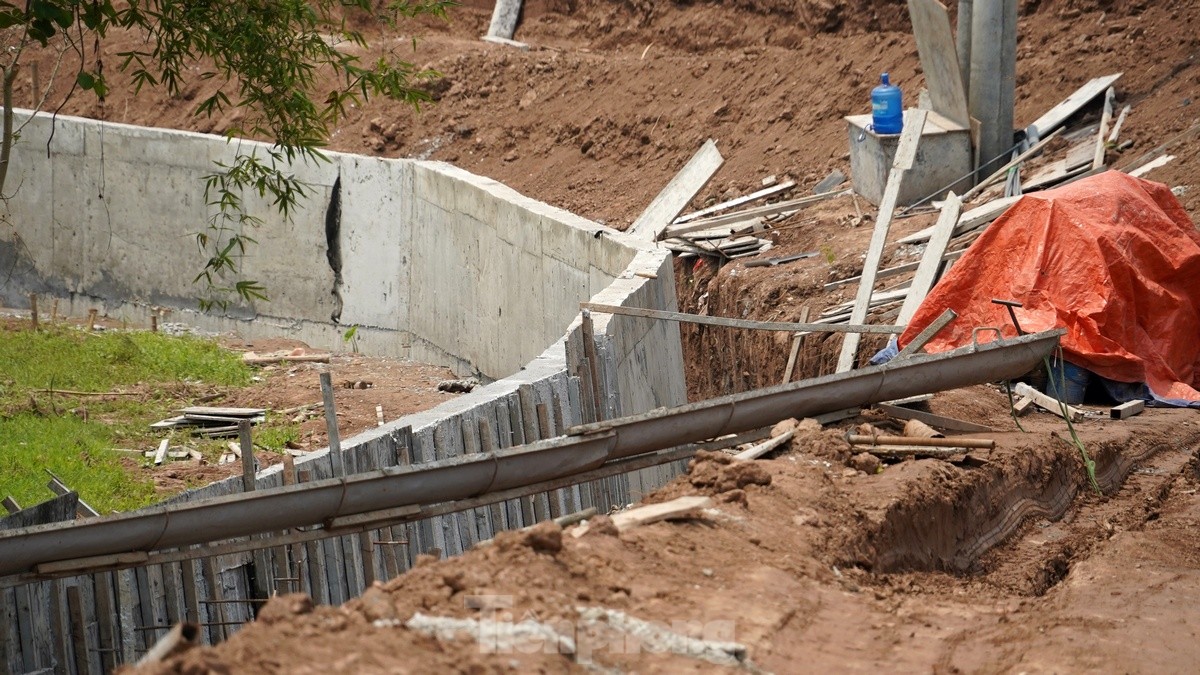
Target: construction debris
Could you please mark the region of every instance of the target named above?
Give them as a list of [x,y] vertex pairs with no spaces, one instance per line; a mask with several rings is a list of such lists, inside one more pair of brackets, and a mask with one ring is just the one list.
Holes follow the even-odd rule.
[[249,420],[253,425],[265,421],[266,410],[259,408],[241,408],[194,406],[180,410],[181,415],[162,420],[149,426],[153,429],[165,429],[184,428],[194,435],[204,436],[213,438],[237,435],[237,423],[243,420]]

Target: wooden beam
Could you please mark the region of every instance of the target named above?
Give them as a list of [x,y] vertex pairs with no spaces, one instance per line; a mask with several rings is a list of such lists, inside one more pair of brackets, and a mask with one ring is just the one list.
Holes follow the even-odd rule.
[[1108,137],[1107,142],[1115,145],[1118,141],[1120,132],[1126,118],[1131,111],[1131,105],[1125,105],[1121,111]]
[[165,461],[167,454],[169,443],[169,439],[162,439],[155,453],[154,452],[153,463],[156,465],[160,465]]
[[954,310],[947,308],[939,317],[932,322],[916,336],[896,355],[896,359],[906,358],[917,353],[935,336],[958,316]]
[[722,164],[723,159],[713,140],[709,139],[702,146],[647,207],[628,229],[628,233],[644,239],[655,240],[663,229],[674,220],[701,190],[705,187]]
[[968,201],[976,196],[989,186],[1002,179],[1007,173],[1011,169],[1037,153],[1063,130],[1059,128],[1044,137],[1031,147],[1014,158],[974,187],[966,192],[962,197],[963,202]]
[[1042,409],[1060,416],[1064,416],[1072,421],[1076,421],[1085,415],[1084,411],[1061,402],[1057,399],[1038,391],[1026,383],[1017,383],[1013,388],[1014,393],[1032,399],[1036,405]]
[[1114,91],[1111,87],[1106,90],[1101,121],[1096,137],[1094,156],[1091,168],[1096,169],[1105,165],[1105,156],[1107,145],[1107,138],[1109,130],[1109,126],[1113,112],[1113,106],[1115,95]]
[[[962,202],[954,193],[950,191],[944,202],[933,232],[924,252],[896,321],[896,325],[907,325],[936,282],[942,265],[944,256],[959,218]],[[950,55],[955,55],[952,49]]]
[[838,332],[851,334],[864,333],[897,334],[903,331],[903,327],[879,325],[769,322],[697,315],[641,308],[634,308],[586,302],[581,304],[581,308],[595,312],[698,324],[773,331],[804,331],[816,333]]
[[1141,400],[1134,400],[1115,406],[1110,409],[1110,419],[1121,420],[1143,413],[1145,407],[1145,401]]
[[[878,270],[901,186],[905,173],[914,163],[919,142],[927,116],[927,110],[909,110],[906,115],[905,126],[900,138],[881,204],[864,264],[864,269],[853,309],[849,320],[850,324],[864,324],[868,312],[876,274]],[[848,333],[845,338],[836,369],[839,373],[851,370],[855,364],[860,337],[860,333]]]
[[995,439],[955,438],[935,438],[856,434],[848,434],[846,438],[849,443],[856,446],[864,445],[868,446],[877,445],[904,445],[924,447],[962,447],[986,449],[994,449],[996,444]]
[[[876,281],[910,272],[914,271],[919,267],[920,261],[913,262],[877,271]],[[844,286],[856,284],[860,282],[862,276],[855,276],[825,284],[823,289],[828,291]],[[943,257],[941,261],[946,262],[957,260],[965,251],[965,249],[947,252]]]
[[728,201],[719,203],[676,218],[672,224],[678,225],[725,210],[738,207],[748,203],[769,197],[794,188],[796,184],[794,181],[788,181]]
[[687,224],[667,228],[658,238],[665,239],[692,232],[701,231],[714,228],[740,224],[758,218],[763,218],[788,212],[797,211],[823,201],[852,194],[852,190],[842,190],[785,201],[723,215],[691,221]]
[[888,415],[899,419],[910,420],[915,419],[931,426],[943,429],[971,433],[986,433],[994,431],[989,427],[958,419],[884,403],[880,403],[873,406]]
[[[58,477],[47,469],[45,470],[51,476],[51,480],[48,482],[47,487],[58,496],[65,496],[73,491]],[[89,505],[80,497],[77,503],[77,516],[83,517],[100,516],[99,512]]]
[[1086,83],[1073,93],[1066,99],[1055,106],[1032,123],[1037,129],[1039,134],[1043,135],[1059,127],[1068,119],[1095,98],[1103,93],[1109,88],[1121,77],[1123,73],[1118,73],[1096,78]]
[[921,64],[930,95],[932,109],[965,129],[970,126],[967,100],[955,44],[946,8],[937,0],[908,0],[908,6]]
[[787,443],[793,438],[795,434],[794,430],[790,430],[780,435],[772,438],[734,455],[735,460],[743,461],[754,460],[767,454]]
[[713,506],[713,501],[710,496],[692,496],[680,497],[670,501],[656,504],[645,505],[614,514],[611,518],[618,531],[624,531],[637,527],[655,523],[660,521],[694,516],[698,511]]

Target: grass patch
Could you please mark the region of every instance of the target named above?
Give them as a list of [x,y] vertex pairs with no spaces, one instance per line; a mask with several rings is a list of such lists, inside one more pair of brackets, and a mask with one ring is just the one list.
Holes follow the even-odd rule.
[[[251,371],[238,357],[210,340],[145,332],[117,332],[91,333],[55,325],[39,332],[0,329],[0,496],[11,495],[24,507],[54,496],[46,487],[48,468],[79,493],[82,498],[102,513],[139,507],[155,501],[152,482],[135,476],[125,468],[130,459],[142,464],[140,455],[116,453],[113,448],[150,449],[164,434],[148,430],[148,424],[168,415],[196,385],[241,386],[250,383]],[[75,398],[45,393],[47,389],[98,392],[137,390],[140,396],[112,398]]]

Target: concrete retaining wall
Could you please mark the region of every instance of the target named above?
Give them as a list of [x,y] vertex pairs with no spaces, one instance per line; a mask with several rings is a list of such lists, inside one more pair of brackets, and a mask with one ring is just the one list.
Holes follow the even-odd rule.
[[[272,302],[234,307],[224,315],[196,313],[192,278],[204,263],[192,239],[212,212],[204,202],[202,180],[216,161],[230,161],[238,146],[213,137],[59,117],[50,146],[50,121],[40,117],[27,126],[14,157],[9,186],[21,185],[9,204],[11,223],[0,230],[0,302],[22,308],[31,292],[55,296],[76,316],[91,308],[141,322],[155,306],[174,309],[173,320],[254,337],[287,334],[321,347],[336,348],[346,327],[355,324],[361,351],[439,363],[497,380],[444,404],[343,441],[347,466],[362,471],[489,451],[560,434],[571,425],[687,402],[678,325],[626,316],[595,316],[590,349],[578,307],[582,300],[672,310],[677,306],[670,255],[613,230],[519,195],[503,185],[445,164],[332,154],[330,163],[296,169],[314,187],[312,197],[287,224],[259,199],[252,208],[265,222],[252,235],[260,241],[243,261],[247,274],[268,286]],[[149,565],[23,585],[0,592],[0,667],[15,672],[53,667],[57,672],[100,672],[137,657],[177,620],[199,621],[209,642],[220,640],[251,618],[254,600],[274,591],[301,590],[320,602],[339,603],[355,596],[373,581],[402,573],[425,551],[455,555],[499,531],[594,506],[603,511],[635,501],[679,471],[679,465],[666,465],[353,535],[239,554],[205,556],[202,548],[184,562]],[[295,462],[300,482],[333,476],[327,448]],[[240,477],[179,495],[171,501],[192,501],[240,492]],[[258,490],[283,484],[281,467],[272,467],[257,475]]]
[[244,196],[249,212],[263,222],[245,232],[259,241],[242,260],[245,277],[265,284],[271,302],[233,305],[223,316],[195,312],[203,286],[192,283],[207,259],[194,240],[217,211],[205,202],[204,177],[240,152],[266,153],[265,145],[199,134],[135,127],[76,118],[39,115],[26,126],[14,151],[8,182],[10,227],[0,228],[0,269],[8,280],[0,289],[0,303],[24,308],[32,291],[65,299],[65,310],[79,315],[92,308],[142,324],[153,306],[175,310],[170,318],[213,330],[236,331],[251,338],[285,332],[319,347],[337,349],[342,332],[354,325],[362,351],[448,365],[463,374],[477,372],[493,380],[509,375],[561,337],[582,301],[599,292],[622,273],[640,246],[619,232],[523,196],[501,184],[442,163],[329,154],[330,162],[294,166],[293,173],[310,185],[310,195],[287,223],[264,198]]

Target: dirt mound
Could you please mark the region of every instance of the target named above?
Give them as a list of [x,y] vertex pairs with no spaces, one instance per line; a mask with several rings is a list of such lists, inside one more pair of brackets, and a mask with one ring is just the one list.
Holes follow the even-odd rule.
[[[1104,489],[1125,488],[1104,499],[1089,497],[1076,454],[1050,433],[1062,425],[1047,417],[1027,419],[1030,434],[998,433],[999,447],[974,469],[931,460],[906,461],[869,476],[800,451],[744,464],[769,477],[769,485],[748,484],[755,496],[746,504],[720,503],[692,520],[654,523],[618,534],[594,520],[583,538],[548,522],[525,532],[507,532],[457,558],[441,561],[426,556],[414,569],[339,608],[311,607],[303,595],[276,598],[263,609],[259,620],[216,648],[202,647],[146,672],[380,672],[529,670],[572,671],[595,667],[657,672],[724,667],[790,672],[799,658],[816,670],[879,667],[917,671],[977,662],[979,650],[1015,668],[1028,631],[1055,626],[1037,641],[1052,670],[1084,670],[1094,657],[1071,648],[1051,658],[1052,645],[1090,644],[1109,633],[1110,623],[1070,620],[1082,611],[1117,617],[1109,590],[1122,589],[1132,607],[1155,607],[1153,623],[1129,615],[1112,625],[1135,632],[1185,616],[1187,606],[1168,603],[1196,576],[1196,555],[1150,554],[1159,545],[1176,552],[1200,513],[1189,448],[1200,440],[1200,431],[1186,411],[1153,411],[1108,430],[1099,422],[1080,430],[1100,466]],[[735,465],[728,458],[707,454],[694,461],[692,472],[652,498],[713,485],[705,478]],[[1194,656],[1193,642],[1171,643],[1150,640],[1137,657],[1178,667]],[[1066,488],[1081,495],[1040,511],[1020,506]],[[1128,556],[1152,561],[1154,571],[1128,568]],[[1129,549],[1131,541],[1157,542],[1142,554]],[[966,576],[933,575],[935,569],[957,569]],[[1105,648],[1110,664],[1129,660]],[[1114,573],[1127,577],[1116,587],[1108,580]],[[1162,431],[1171,426],[1186,430],[1180,435]]]

